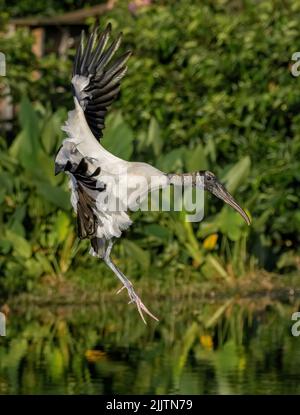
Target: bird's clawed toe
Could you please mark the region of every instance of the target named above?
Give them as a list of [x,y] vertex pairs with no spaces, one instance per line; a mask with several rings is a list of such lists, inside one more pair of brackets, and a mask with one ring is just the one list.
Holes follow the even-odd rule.
[[144,323],[147,324],[147,323],[144,317],[143,312],[147,314],[152,318],[157,321],[159,321],[157,317],[153,315],[143,303],[140,298],[135,292],[132,284],[129,281],[129,284],[123,285],[117,292],[118,295],[125,287],[127,289],[130,300],[128,304],[135,303],[137,307],[139,313]]

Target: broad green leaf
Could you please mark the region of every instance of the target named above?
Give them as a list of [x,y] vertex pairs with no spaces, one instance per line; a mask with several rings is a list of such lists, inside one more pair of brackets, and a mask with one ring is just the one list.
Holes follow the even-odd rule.
[[70,204],[70,196],[63,188],[59,187],[55,187],[48,183],[44,182],[40,182],[36,181],[35,183],[36,185],[37,193],[41,196],[46,200],[50,202],[56,206],[65,210],[69,210],[71,205]]
[[239,240],[243,232],[246,225],[242,217],[234,210],[228,206],[224,206],[221,211],[217,218],[217,223],[218,221],[220,231],[224,234],[228,236],[231,240],[235,241]]
[[13,187],[14,183],[13,179],[13,175],[9,173],[5,172],[1,172],[0,177],[0,189],[3,190],[4,194],[9,194],[13,192]]
[[208,140],[204,150],[206,156],[210,156],[210,160],[214,163],[216,160],[216,148],[215,143],[212,137],[211,136]]
[[57,217],[54,223],[53,227],[53,231],[55,234],[56,238],[58,242],[63,242],[66,238],[70,229],[70,220],[69,216],[65,213],[61,211],[57,213]]
[[101,141],[101,144],[109,151],[116,156],[129,161],[133,151],[133,143],[134,137],[132,129],[129,126],[123,119],[121,113],[117,112],[112,115],[104,131],[104,136]]
[[151,225],[146,225],[144,228],[144,233],[147,235],[156,237],[161,239],[166,240],[170,237],[171,233],[170,230],[160,225],[156,224],[149,224]]
[[63,133],[61,129],[62,123],[66,115],[64,110],[59,110],[52,114],[46,121],[42,129],[41,133],[41,137],[42,143],[46,153],[50,155],[54,153],[55,148],[57,148],[58,144],[61,140],[63,136]]
[[44,254],[40,252],[36,252],[35,257],[40,266],[41,269],[46,273],[54,273],[53,267],[48,257]]
[[197,147],[194,149],[190,149],[186,151],[185,156],[185,163],[188,171],[191,172],[202,170],[207,170],[208,166],[203,145],[200,142]]
[[8,253],[12,247],[12,242],[6,239],[0,239],[0,252],[5,255],[8,254]]
[[9,153],[20,161],[24,168],[32,169],[36,167],[37,156],[40,147],[39,138],[39,121],[35,111],[32,105],[27,97],[23,96],[21,101],[19,117],[20,125],[22,129],[20,133],[17,137],[12,145],[9,150]]
[[148,145],[152,145],[155,156],[159,155],[161,151],[163,143],[161,138],[159,125],[154,117],[152,117],[149,124],[147,142]]
[[186,150],[186,147],[180,147],[180,148],[172,150],[172,151],[165,155],[161,155],[158,160],[157,163],[158,168],[166,172],[176,172],[183,169],[184,159],[185,154]]
[[7,230],[5,234],[5,238],[12,244],[14,252],[18,255],[25,258],[30,258],[30,257],[32,253],[31,245],[30,244],[26,239],[10,230]]
[[[49,181],[54,184],[55,182],[54,171],[54,162],[51,156],[47,155],[43,150],[42,139],[40,132],[40,123],[37,114],[32,105],[26,96],[24,96],[21,101],[20,114],[20,121],[21,131],[17,136],[9,150],[10,155],[17,159],[28,173],[34,176],[46,178]],[[59,129],[58,118],[54,124],[53,117],[48,122],[49,124],[46,129],[47,141],[51,140],[52,144],[52,147],[56,146],[56,139],[54,139],[55,135],[57,136]]]
[[249,174],[251,162],[249,156],[247,156],[243,158],[232,167],[225,175],[222,179],[226,184],[226,188],[230,193],[234,193],[239,186],[244,183]]

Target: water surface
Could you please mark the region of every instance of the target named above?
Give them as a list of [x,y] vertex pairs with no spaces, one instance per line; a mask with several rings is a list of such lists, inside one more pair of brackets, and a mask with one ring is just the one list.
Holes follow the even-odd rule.
[[103,301],[99,304],[63,306],[36,306],[32,305],[12,308],[8,316],[6,337],[0,337],[0,394],[208,394],[300,394],[300,337],[291,336],[291,314],[299,309],[299,299],[274,300],[268,297],[257,297],[248,299],[226,299],[221,301],[205,302],[194,299],[182,299],[158,301],[150,308],[157,312],[162,320],[158,323],[152,322],[145,326],[132,306],[123,303],[121,298]]

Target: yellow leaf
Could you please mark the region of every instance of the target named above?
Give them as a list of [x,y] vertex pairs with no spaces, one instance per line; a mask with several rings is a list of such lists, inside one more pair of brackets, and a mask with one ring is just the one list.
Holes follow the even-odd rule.
[[218,236],[215,232],[214,234],[208,236],[204,241],[203,245],[205,249],[210,250],[214,249],[214,246],[215,248],[217,242]]
[[85,356],[87,360],[91,362],[96,362],[105,359],[106,353],[102,351],[98,350],[88,350],[85,352]]
[[211,336],[209,335],[201,335],[200,338],[200,342],[203,347],[207,350],[212,350],[213,348],[213,341]]

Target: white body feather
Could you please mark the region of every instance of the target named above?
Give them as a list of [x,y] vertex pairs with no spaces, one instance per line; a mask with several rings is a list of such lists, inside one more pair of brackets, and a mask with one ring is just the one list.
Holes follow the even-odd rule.
[[[127,209],[136,209],[138,202],[141,202],[147,195],[149,191],[165,186],[169,184],[167,176],[157,169],[145,163],[138,163],[125,161],[115,156],[103,148],[93,135],[86,121],[83,111],[76,98],[74,98],[76,108],[68,113],[68,118],[65,124],[62,128],[66,133],[68,137],[62,142],[63,146],[58,155],[56,160],[64,165],[68,160],[72,161],[72,157],[78,157],[78,151],[80,156],[88,160],[89,172],[91,174],[99,167],[102,169],[97,177],[98,184],[104,183],[106,187],[105,191],[100,192],[97,190],[85,189],[96,200],[94,212],[98,220],[97,233],[97,237],[108,240],[114,237],[120,237],[123,230],[127,229],[132,223],[127,213]],[[74,211],[77,212],[78,195],[76,178],[70,173],[68,173],[70,178],[71,200]],[[91,249],[91,255],[97,255],[92,248]],[[78,89],[78,82],[76,86]]]

